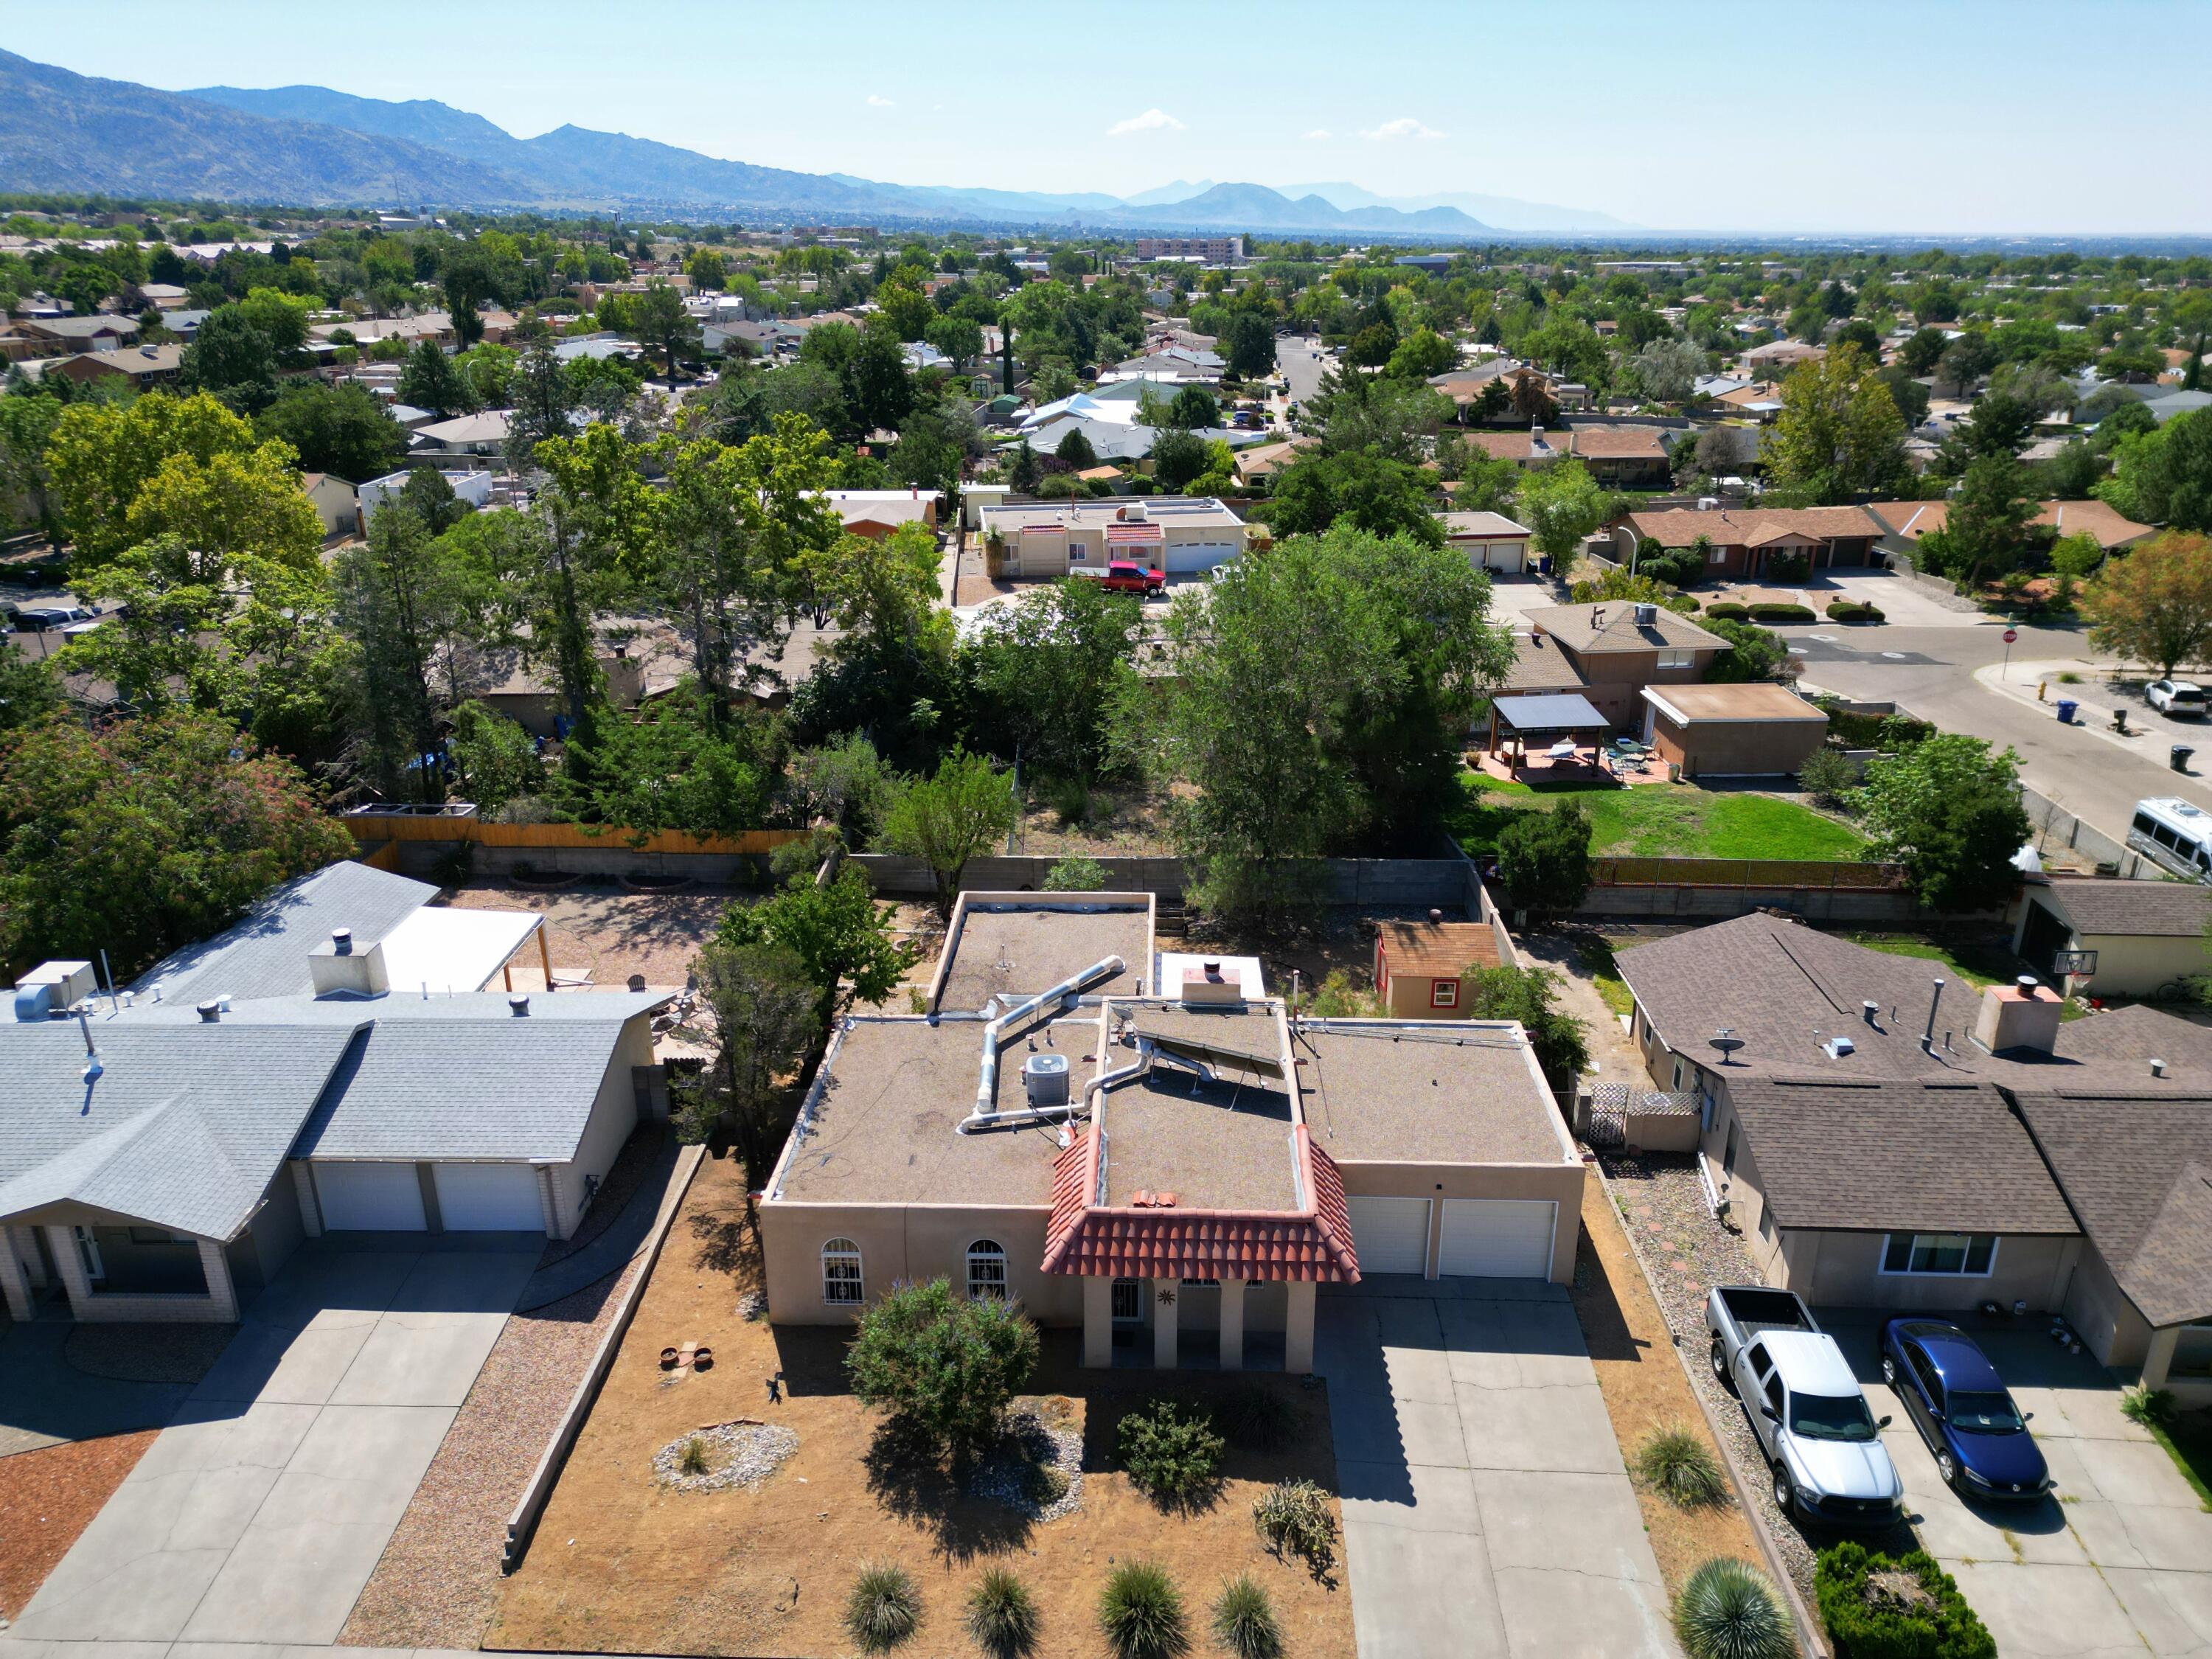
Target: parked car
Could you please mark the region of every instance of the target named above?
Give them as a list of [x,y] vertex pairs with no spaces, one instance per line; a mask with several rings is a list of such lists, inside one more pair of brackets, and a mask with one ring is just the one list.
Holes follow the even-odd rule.
[[2154,708],[2179,718],[2204,718],[2208,713],[2207,694],[2200,685],[2185,680],[2160,679],[2148,684],[2144,692],[2146,702]]
[[1899,1317],[1885,1324],[1881,1344],[1881,1372],[1934,1455],[1944,1481],[1963,1497],[2004,1500],[2039,1499],[2052,1485],[2045,1459],[2026,1426],[2029,1415],[2019,1411],[1994,1367],[1968,1334],[1948,1322]]
[[1164,592],[1166,584],[1165,572],[1133,562],[1115,561],[1109,562],[1102,583],[1108,591],[1151,595]]
[[1819,1328],[1801,1298],[1793,1292],[1756,1286],[1721,1286],[1713,1289],[1706,1301],[1711,1364],[1716,1376],[1739,1395],[1769,1464],[1774,1502],[1785,1516],[1843,1525],[1881,1526],[1899,1519],[1902,1484],[1878,1432],[1890,1419],[1875,1419],[1838,1344]]
[[16,626],[25,631],[40,631],[62,629],[71,623],[94,620],[98,614],[95,611],[77,604],[54,602],[18,606],[16,610]]

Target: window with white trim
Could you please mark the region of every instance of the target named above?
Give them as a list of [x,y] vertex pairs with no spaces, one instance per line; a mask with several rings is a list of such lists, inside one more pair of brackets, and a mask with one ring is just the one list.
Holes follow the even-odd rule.
[[861,1255],[858,1246],[848,1238],[840,1237],[829,1241],[821,1249],[824,1302],[833,1305],[860,1305],[865,1298]]
[[1006,1300],[1008,1293],[1006,1255],[1003,1249],[995,1240],[981,1239],[970,1243],[966,1252],[967,1294],[970,1300]]
[[1718,565],[1723,563],[1726,558],[1726,549],[1717,545],[1711,545],[1709,550],[1709,564]]
[[1987,1276],[1991,1271],[1996,1247],[1996,1235],[1930,1235],[1892,1233],[1887,1236],[1881,1272],[1886,1274]]
[[1459,999],[1459,982],[1456,978],[1432,981],[1431,992],[1431,1006],[1442,1008],[1456,1007]]
[[1687,668],[1693,665],[1694,654],[1689,650],[1662,650],[1656,654],[1656,667],[1662,670]]

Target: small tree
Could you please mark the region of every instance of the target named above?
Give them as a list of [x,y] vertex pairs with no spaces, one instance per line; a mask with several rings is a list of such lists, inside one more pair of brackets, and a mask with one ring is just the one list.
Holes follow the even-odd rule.
[[2212,541],[2203,535],[2168,532],[2109,562],[2082,594],[2093,621],[2091,641],[2100,650],[2154,665],[2169,678],[2181,664],[2201,660],[2212,640]]
[[967,862],[1012,829],[1016,811],[1008,776],[994,768],[987,757],[957,750],[942,763],[933,778],[909,782],[894,801],[884,820],[884,840],[893,851],[923,859],[932,869],[939,915],[949,920]]
[[1501,966],[1473,966],[1462,975],[1461,1003],[1472,1018],[1517,1021],[1528,1034],[1537,1060],[1555,1093],[1571,1100],[1576,1081],[1587,1066],[1589,1055],[1585,1028],[1581,1021],[1556,1006],[1555,997],[1559,977],[1549,969]]
[[1055,447],[1054,455],[1071,470],[1082,471],[1095,467],[1098,463],[1096,451],[1080,428],[1071,428]]
[[880,1005],[919,957],[917,948],[895,941],[890,933],[893,907],[877,905],[867,878],[858,867],[848,864],[826,884],[805,873],[793,876],[780,892],[760,903],[726,909],[716,936],[720,943],[733,946],[775,945],[792,952],[815,992],[821,1027],[823,1030],[852,1000]]
[[900,1285],[863,1315],[845,1363],[855,1394],[864,1403],[886,1412],[896,1426],[956,1458],[969,1456],[991,1440],[1008,1402],[1027,1383],[1038,1358],[1036,1328],[1012,1301],[956,1298],[945,1278],[922,1284]]
[[1903,863],[1922,904],[1935,911],[1981,910],[2004,902],[2018,884],[2012,860],[2031,836],[2032,823],[2019,799],[2015,753],[2009,749],[1993,753],[1987,741],[1946,732],[1930,737],[1901,754],[1878,757],[1869,763],[1865,784],[1856,794],[1869,842],[1866,857]]
[[1025,437],[1021,440],[1010,465],[1008,481],[1015,491],[1033,495],[1042,477],[1042,466],[1038,458]]
[[1780,679],[1792,668],[1788,647],[1782,635],[1751,623],[1717,617],[1701,624],[1729,641],[1729,648],[1717,656],[1706,677],[1712,683],[1741,683]]
[[1498,838],[1498,873],[1516,903],[1547,919],[1570,911],[1581,902],[1590,885],[1589,857],[1592,826],[1588,809],[1571,798],[1549,809],[1520,813],[1504,827]]
[[711,941],[694,964],[703,1001],[714,1017],[718,1043],[712,1066],[698,1080],[696,1097],[684,1125],[686,1140],[704,1140],[718,1123],[726,1123],[752,1182],[764,1179],[789,1130],[796,1109],[793,1086],[821,1029],[818,991],[806,978],[805,966],[789,948],[770,944],[733,945]]

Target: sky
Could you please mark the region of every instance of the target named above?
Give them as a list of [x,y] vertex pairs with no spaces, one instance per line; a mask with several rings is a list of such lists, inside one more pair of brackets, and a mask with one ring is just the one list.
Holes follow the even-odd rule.
[[565,124],[613,130],[756,164],[905,183],[1132,195],[1181,179],[1283,184],[1347,180],[1388,197],[1460,190],[1593,209],[1647,228],[1916,234],[2212,234],[2201,65],[2212,59],[2212,0],[1794,0],[1790,3],[1334,0],[955,0],[722,6],[392,0],[361,10],[225,0],[178,9],[172,0],[0,0],[0,47],[80,72],[173,88],[313,83],[372,98],[437,98],[528,137]]

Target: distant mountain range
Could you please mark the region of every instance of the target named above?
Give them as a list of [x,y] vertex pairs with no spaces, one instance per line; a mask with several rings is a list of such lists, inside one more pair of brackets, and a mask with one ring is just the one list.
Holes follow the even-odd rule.
[[655,142],[567,125],[533,139],[519,139],[482,117],[434,100],[378,101],[310,85],[264,89],[214,87],[179,93],[85,76],[0,51],[0,191],[62,191],[313,204],[659,210],[777,220],[883,221],[1060,229],[1337,235],[1432,241],[1624,227],[1604,215],[1474,194],[1389,198],[1343,183],[1274,189],[1252,183],[1180,183],[1125,199],[1098,192],[1061,194],[888,184],[842,174],[811,174],[726,161]]

